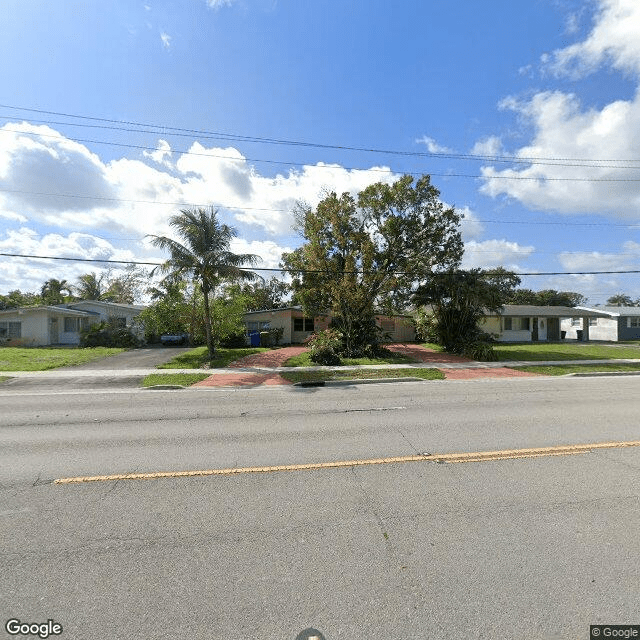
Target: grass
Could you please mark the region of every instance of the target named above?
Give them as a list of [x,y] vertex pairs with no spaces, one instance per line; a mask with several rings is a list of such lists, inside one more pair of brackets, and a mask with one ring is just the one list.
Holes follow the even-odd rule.
[[250,348],[219,348],[216,353],[216,358],[210,360],[206,345],[203,347],[198,347],[192,350],[177,356],[167,363],[158,366],[159,369],[189,369],[212,368],[226,368],[228,364],[245,356],[270,350],[271,349],[258,347]]
[[294,383],[299,382],[331,381],[336,380],[376,379],[387,378],[403,378],[408,377],[429,380],[439,380],[444,379],[444,375],[440,370],[433,368],[423,368],[419,369],[394,369],[360,370],[308,371],[302,372],[298,371],[284,372],[279,375]]
[[6,376],[0,376],[0,383],[4,382],[10,379],[10,377]]
[[573,373],[602,372],[613,372],[640,371],[640,364],[621,363],[619,364],[583,365],[578,364],[574,365],[556,365],[538,366],[512,367],[517,370],[546,375],[551,375],[558,376]]
[[513,344],[507,345],[499,343],[493,346],[499,361],[511,361],[522,360],[527,361],[605,359],[640,359],[640,345],[598,345],[591,343],[553,343]]
[[[390,352],[390,354],[386,356],[374,358],[342,358],[342,365],[347,366],[372,365],[389,364],[400,364],[415,363],[415,360],[407,356]],[[288,359],[283,365],[287,367],[305,367],[320,366],[310,360],[310,353],[306,352]]]
[[209,377],[209,374],[172,374],[151,374],[145,377],[141,383],[143,387],[149,387],[159,385],[174,385],[189,386],[194,384]]
[[431,343],[425,342],[427,343],[421,343],[420,347],[421,346],[430,349],[436,352],[443,352],[444,350],[443,346],[435,343]]
[[85,348],[53,347],[0,347],[0,371],[43,371],[65,366],[72,366],[103,358],[123,352],[123,348],[109,348],[105,347]]

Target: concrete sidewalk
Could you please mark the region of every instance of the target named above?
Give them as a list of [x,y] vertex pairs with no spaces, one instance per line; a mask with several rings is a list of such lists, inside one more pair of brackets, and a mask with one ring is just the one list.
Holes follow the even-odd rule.
[[347,370],[406,369],[488,369],[530,366],[619,364],[640,364],[640,359],[598,359],[594,360],[544,361],[481,362],[473,361],[457,363],[436,362],[422,363],[348,366],[282,367],[252,367],[213,369],[163,369],[147,368],[120,370],[80,370],[58,369],[43,371],[0,371],[0,376],[43,378],[117,377],[145,376],[152,374],[193,373],[206,374],[210,376],[238,373],[273,374],[284,372]]

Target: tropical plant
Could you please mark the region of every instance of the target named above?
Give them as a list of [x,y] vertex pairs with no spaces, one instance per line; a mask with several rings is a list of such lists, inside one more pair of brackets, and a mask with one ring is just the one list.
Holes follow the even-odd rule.
[[428,175],[416,180],[411,176],[404,176],[393,184],[377,183],[366,188],[355,197],[348,193],[329,193],[314,209],[301,203],[296,210],[296,226],[305,240],[303,246],[282,256],[282,263],[293,279],[294,298],[302,303],[306,315],[310,317],[331,312],[344,337],[344,354],[352,358],[366,355],[376,337],[374,330],[376,310],[391,313],[405,310],[417,283],[424,282],[433,271],[456,268],[461,259],[464,248],[459,230],[460,215],[452,208],[444,206]]
[[183,243],[166,236],[150,235],[154,246],[169,251],[171,257],[159,267],[162,272],[182,276],[188,276],[199,283],[203,296],[206,339],[209,354],[213,359],[219,338],[212,323],[211,302],[216,297],[217,289],[223,282],[252,281],[260,278],[257,274],[244,268],[245,265],[254,266],[261,259],[253,254],[236,254],[230,251],[230,241],[238,235],[234,228],[219,222],[217,210],[212,207],[208,209],[199,208],[182,210],[170,218],[169,223],[177,232]]
[[101,273],[99,276],[94,272],[82,275],[78,279],[79,284],[74,287],[75,293],[81,300],[101,300],[104,290],[104,284],[105,274]]
[[42,302],[47,305],[54,305],[64,303],[67,297],[71,297],[71,287],[66,280],[58,280],[54,278],[51,278],[44,283],[41,288],[41,294]]

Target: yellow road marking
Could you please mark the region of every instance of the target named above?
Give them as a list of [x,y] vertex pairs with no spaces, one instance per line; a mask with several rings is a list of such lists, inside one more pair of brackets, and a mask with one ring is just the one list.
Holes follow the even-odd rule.
[[131,473],[95,476],[82,476],[56,479],[53,484],[68,484],[106,481],[215,476],[309,470],[400,463],[424,461],[451,463],[473,462],[581,454],[600,449],[639,447],[640,441],[621,441],[536,448],[503,450],[479,452],[436,454],[406,456],[298,464],[200,470],[141,473]]

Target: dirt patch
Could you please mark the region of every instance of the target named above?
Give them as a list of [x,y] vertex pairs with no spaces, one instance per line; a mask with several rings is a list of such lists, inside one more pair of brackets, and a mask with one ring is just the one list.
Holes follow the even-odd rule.
[[298,355],[307,351],[308,349],[302,346],[296,346],[292,347],[287,347],[259,353],[246,356],[229,364],[228,368],[241,368],[262,367],[273,368],[283,366],[284,362],[290,358]]
[[222,374],[213,375],[206,379],[191,386],[194,387],[213,387],[275,385],[291,385],[292,383],[277,374],[259,374],[239,372],[238,373]]
[[535,377],[541,374],[537,374],[503,367],[497,368],[449,369],[440,369],[445,375],[445,379],[459,380],[483,378],[502,378],[525,377]]
[[391,344],[386,346],[389,350],[409,357],[420,362],[431,363],[457,363],[474,362],[471,359],[460,356],[435,351],[417,344]]

